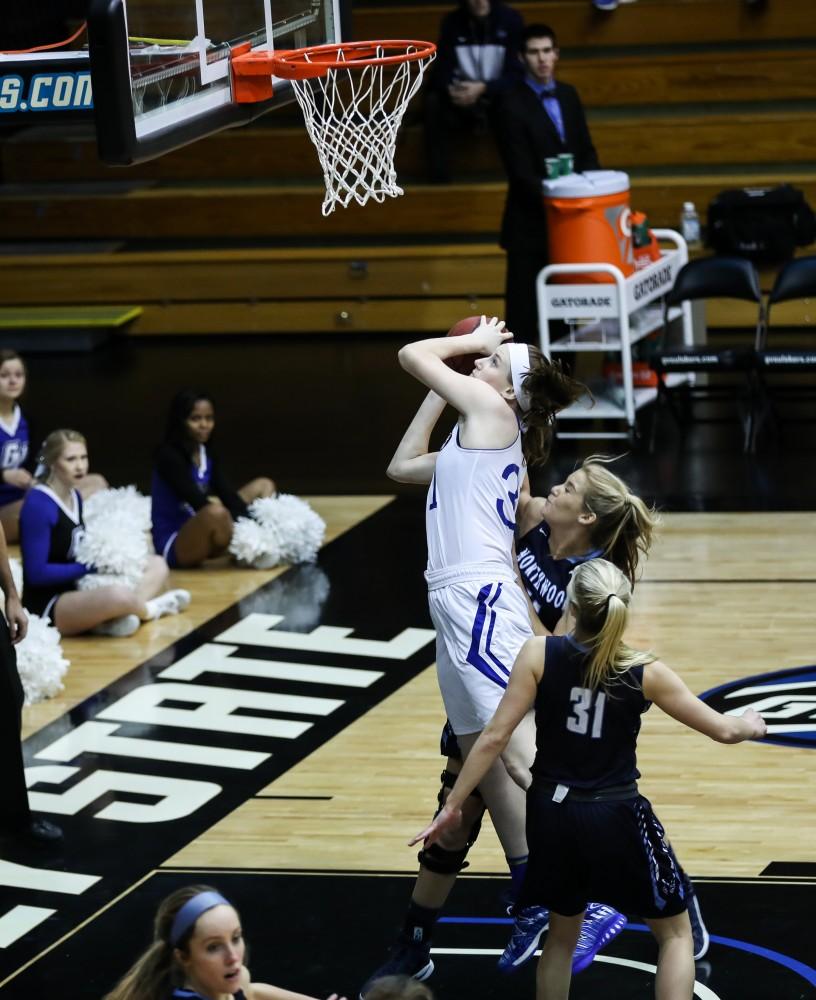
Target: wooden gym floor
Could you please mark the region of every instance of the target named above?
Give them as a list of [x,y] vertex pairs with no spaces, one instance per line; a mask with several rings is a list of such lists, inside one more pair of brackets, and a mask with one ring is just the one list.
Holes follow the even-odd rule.
[[[64,695],[26,710],[27,761],[36,771],[31,802],[66,828],[65,851],[56,856],[5,852],[0,865],[0,990],[10,997],[35,997],[56,979],[65,998],[102,996],[146,942],[152,908],[167,891],[188,881],[214,882],[240,902],[254,949],[254,977],[320,995],[339,990],[352,997],[387,948],[407,900],[416,857],[404,842],[428,820],[439,781],[438,737],[442,719],[421,570],[424,560],[422,503],[420,497],[311,497],[328,524],[327,543],[315,567],[254,573],[221,566],[174,575],[174,583],[191,589],[194,601],[186,614],[147,625],[130,640],[74,639],[63,642],[70,665]],[[657,649],[697,693],[783,670],[786,686],[774,706],[777,742],[719,747],[651,710],[644,720],[640,757],[643,790],[652,800],[686,869],[695,877],[714,945],[698,972],[698,996],[712,1000],[816,997],[811,934],[816,878],[812,836],[816,778],[813,762],[813,608],[816,592],[811,514],[670,513],[637,590],[630,641]],[[501,902],[505,863],[487,822],[438,936],[437,972],[431,982],[439,998],[533,995],[529,969],[510,982],[499,978],[492,966],[508,932]],[[575,985],[572,996],[648,997],[655,952],[635,923]]]

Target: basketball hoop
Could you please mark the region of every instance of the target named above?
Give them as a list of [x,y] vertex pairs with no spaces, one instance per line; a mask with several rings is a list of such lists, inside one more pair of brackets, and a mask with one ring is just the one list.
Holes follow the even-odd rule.
[[347,207],[352,200],[363,206],[372,198],[378,202],[404,194],[396,182],[394,163],[396,139],[407,105],[422,83],[425,71],[435,57],[436,45],[422,41],[387,40],[329,44],[279,52],[260,50],[234,52],[232,61],[236,84],[236,100],[258,100],[259,94],[250,81],[243,89],[240,82],[246,77],[273,76],[290,80],[304,116],[307,131],[317,151],[327,188],[321,212],[327,217],[338,204]]

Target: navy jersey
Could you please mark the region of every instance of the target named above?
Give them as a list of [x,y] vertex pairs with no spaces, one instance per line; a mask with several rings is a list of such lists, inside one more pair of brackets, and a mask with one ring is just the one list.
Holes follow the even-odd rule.
[[596,549],[579,556],[555,559],[551,556],[549,547],[550,527],[543,521],[516,542],[517,559],[523,583],[538,616],[545,628],[552,631],[562,616],[566,598],[566,589],[575,567],[584,562],[602,555],[602,550]]
[[636,745],[642,714],[650,705],[642,692],[643,666],[632,667],[607,688],[601,687],[594,691],[586,686],[584,678],[588,653],[571,635],[547,637],[544,674],[535,699],[537,753],[532,769],[533,779],[563,784],[580,789],[599,789],[632,783],[640,776],[636,763]]
[[20,540],[23,569],[25,607],[34,614],[43,614],[56,596],[74,587],[76,581],[88,572],[88,567],[75,559],[75,546],[79,536],[85,530],[82,518],[82,502],[78,491],[72,490],[71,506],[66,506],[49,487],[39,484],[27,493],[20,514]]
[[[24,464],[28,456],[29,448],[29,430],[27,421],[19,406],[15,406],[10,423],[6,423],[0,419],[0,473],[5,470],[18,469]],[[24,496],[25,491],[17,487],[4,482],[0,475],[0,507],[16,502]]]

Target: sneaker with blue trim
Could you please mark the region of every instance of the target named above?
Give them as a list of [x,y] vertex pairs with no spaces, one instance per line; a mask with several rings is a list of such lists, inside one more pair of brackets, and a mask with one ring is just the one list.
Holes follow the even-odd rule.
[[685,882],[686,899],[688,907],[688,913],[691,925],[694,951],[694,960],[696,961],[704,957],[708,952],[710,941],[709,934],[703,920],[699,902],[691,882],[686,877]]
[[388,959],[368,979],[363,986],[359,994],[360,1000],[365,1000],[365,996],[377,980],[390,976],[407,976],[421,982],[429,978],[434,970],[434,963],[430,956],[430,945],[417,943],[400,939],[392,948]]
[[514,972],[534,956],[541,937],[549,925],[549,912],[546,908],[538,906],[529,906],[521,910],[517,915],[510,940],[498,962],[498,968],[501,972],[509,974]]
[[627,923],[627,918],[612,907],[605,904],[590,903],[587,907],[576,948],[573,955],[572,971],[575,976],[589,966],[597,954],[623,930]]

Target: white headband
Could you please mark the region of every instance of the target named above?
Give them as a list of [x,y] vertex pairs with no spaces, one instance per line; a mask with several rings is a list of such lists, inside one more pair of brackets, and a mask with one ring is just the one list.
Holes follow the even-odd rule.
[[521,409],[526,412],[530,409],[530,397],[523,387],[523,381],[530,369],[530,359],[528,347],[525,343],[507,343],[509,354],[512,383],[516,399]]

